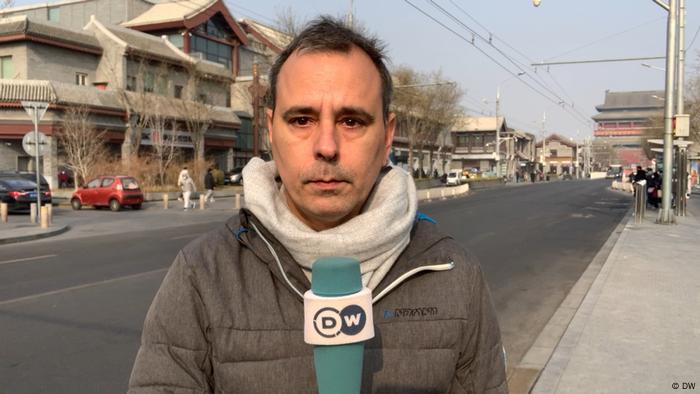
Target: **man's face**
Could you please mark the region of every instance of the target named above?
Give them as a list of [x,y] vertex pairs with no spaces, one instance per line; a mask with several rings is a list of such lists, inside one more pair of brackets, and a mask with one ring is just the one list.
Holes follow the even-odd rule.
[[275,110],[267,109],[267,120],[273,154],[284,186],[286,201],[292,213],[314,230],[318,231],[334,227],[359,214],[389,153],[394,132],[394,114],[384,123],[380,74],[368,56],[356,47],[348,53],[334,52],[294,52],[281,68],[278,78]]

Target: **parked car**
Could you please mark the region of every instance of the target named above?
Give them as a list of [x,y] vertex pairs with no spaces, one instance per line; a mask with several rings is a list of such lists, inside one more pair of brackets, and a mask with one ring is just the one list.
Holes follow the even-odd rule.
[[226,179],[227,179],[229,184],[243,184],[243,178],[242,173],[243,167],[239,167],[235,168],[226,175]]
[[447,176],[446,185],[451,186],[449,185],[457,186],[462,184],[465,180],[462,170],[450,170]]
[[[36,174],[28,172],[0,172],[0,201],[7,203],[9,212],[30,212],[30,203],[36,203],[37,199],[36,190]],[[40,182],[41,204],[52,204],[52,197],[49,185],[44,177],[40,175]]]
[[96,208],[108,207],[113,211],[119,211],[124,206],[129,206],[133,209],[137,210],[141,208],[144,198],[143,194],[135,178],[128,176],[100,176],[90,181],[85,185],[74,192],[71,198],[71,205],[74,210],[79,210],[85,205],[90,205]]

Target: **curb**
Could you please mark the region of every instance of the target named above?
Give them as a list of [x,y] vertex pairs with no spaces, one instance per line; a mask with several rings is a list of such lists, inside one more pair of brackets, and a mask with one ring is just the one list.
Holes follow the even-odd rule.
[[508,380],[510,394],[528,394],[534,388],[571,323],[608,260],[625,228],[633,220],[632,209],[629,209],[623,218],[613,231],[575,284],[540,333],[533,344],[513,371]]
[[69,230],[71,226],[65,225],[44,231],[32,234],[20,236],[5,238],[0,238],[0,245],[7,244],[16,243],[25,241],[36,240],[50,237],[58,235],[63,233]]

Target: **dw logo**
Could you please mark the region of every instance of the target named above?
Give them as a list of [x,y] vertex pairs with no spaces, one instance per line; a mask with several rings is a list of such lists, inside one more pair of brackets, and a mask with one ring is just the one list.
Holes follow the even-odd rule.
[[334,308],[328,307],[320,309],[314,316],[313,325],[316,332],[323,337],[328,338],[332,338],[342,333],[349,336],[353,336],[360,332],[364,328],[367,319],[365,311],[359,305],[350,305],[339,311]]

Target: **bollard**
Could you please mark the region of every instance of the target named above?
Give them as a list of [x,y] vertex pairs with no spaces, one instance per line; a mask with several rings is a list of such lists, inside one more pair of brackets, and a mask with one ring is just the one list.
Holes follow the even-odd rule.
[[33,223],[37,223],[37,208],[36,203],[30,203],[30,222]]
[[646,184],[633,184],[634,192],[634,211],[635,223],[639,224],[642,223],[645,214],[646,208]]
[[204,210],[205,208],[205,196],[204,194],[200,194],[199,199],[199,206],[200,210]]
[[168,208],[169,210],[169,197],[168,193],[163,193],[162,198],[163,196],[163,209],[167,210]]
[[0,219],[3,223],[7,223],[8,221],[8,207],[7,203],[0,203]]
[[441,199],[444,200],[446,199],[444,189],[441,189]]
[[235,196],[235,208],[236,210],[240,210],[241,206],[241,198],[240,194],[237,193]]
[[455,197],[456,194],[455,189],[452,189],[452,197]]
[[41,206],[40,211],[40,225],[42,229],[46,229],[49,227],[48,224],[48,210],[47,206]]
[[430,191],[427,191],[426,196],[426,200],[428,201],[432,200],[431,199]]
[[45,207],[47,207],[48,219],[48,225],[51,226],[53,225],[52,215],[53,213],[53,205],[51,204],[49,204]]

